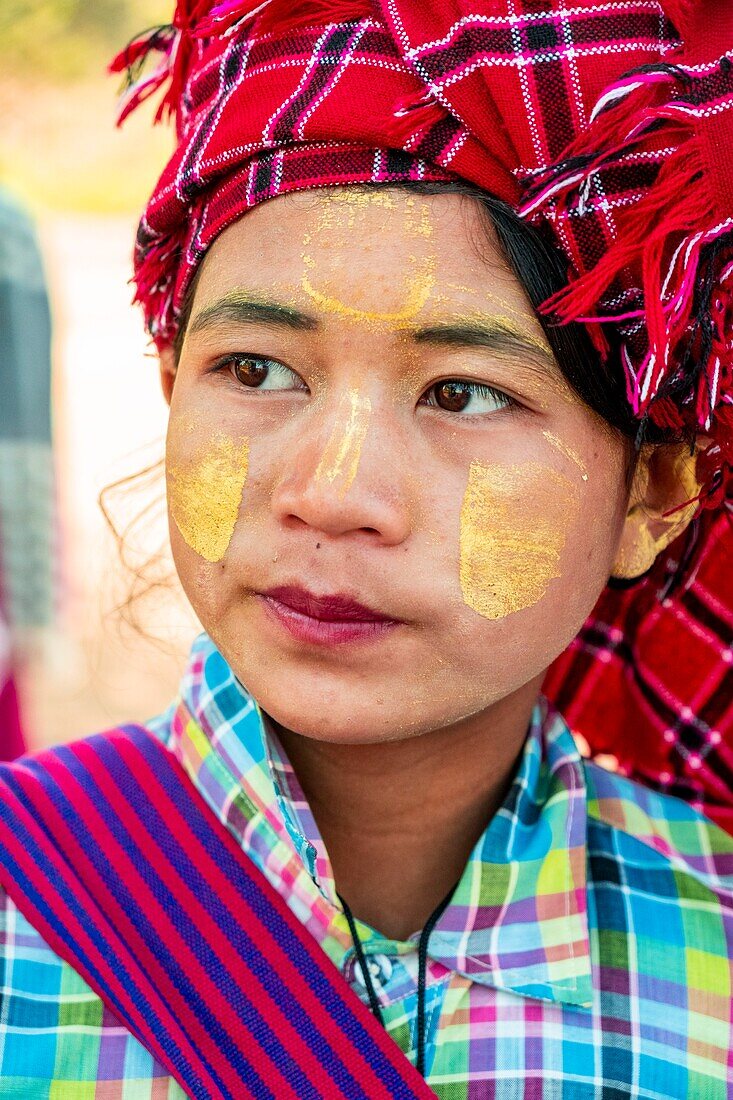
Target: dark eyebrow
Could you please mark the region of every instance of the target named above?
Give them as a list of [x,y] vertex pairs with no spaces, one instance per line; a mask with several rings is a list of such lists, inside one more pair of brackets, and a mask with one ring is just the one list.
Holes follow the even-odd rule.
[[538,360],[556,375],[559,370],[550,346],[530,333],[524,331],[508,319],[488,317],[479,321],[469,320],[412,329],[412,337],[416,343],[447,347],[481,347],[515,358]]
[[[410,329],[410,335],[416,343],[447,347],[481,347],[515,358],[538,360],[557,375],[557,365],[550,347],[540,339],[525,331],[508,318],[498,317],[487,317],[480,320],[468,319]],[[193,317],[188,327],[188,334],[193,335],[214,327],[230,324],[262,324],[300,331],[317,331],[321,325],[316,317],[277,302],[263,298],[255,298],[235,290],[204,307]]]
[[188,332],[192,335],[210,328],[227,324],[264,324],[272,326],[283,327],[298,331],[313,331],[319,328],[318,320],[293,308],[271,301],[246,297],[238,293],[230,293],[200,310],[192,319],[188,327]]

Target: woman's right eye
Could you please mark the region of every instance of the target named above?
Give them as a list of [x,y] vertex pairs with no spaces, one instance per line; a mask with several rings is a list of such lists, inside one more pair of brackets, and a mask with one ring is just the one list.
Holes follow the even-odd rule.
[[250,355],[230,355],[219,361],[215,370],[229,370],[238,382],[247,388],[268,391],[307,390],[306,385],[297,373],[276,360]]

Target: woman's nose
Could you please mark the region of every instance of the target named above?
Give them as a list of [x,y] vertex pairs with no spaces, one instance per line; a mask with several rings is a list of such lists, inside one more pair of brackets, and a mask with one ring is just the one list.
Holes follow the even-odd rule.
[[285,522],[304,524],[322,534],[335,537],[362,531],[385,545],[397,545],[406,538],[410,530],[410,511],[402,456],[403,444],[391,418],[375,411],[370,397],[354,389],[342,394],[331,417],[315,417],[311,427],[305,427],[298,441],[284,458],[280,479],[273,489],[272,507],[278,517]]

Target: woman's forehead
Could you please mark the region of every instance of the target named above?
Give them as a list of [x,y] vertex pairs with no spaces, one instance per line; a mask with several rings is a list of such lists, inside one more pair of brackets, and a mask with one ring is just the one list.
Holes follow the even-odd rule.
[[486,215],[476,202],[458,194],[419,195],[397,188],[337,188],[283,196],[260,205],[220,234],[201,268],[194,313],[239,288],[260,294],[274,294],[287,305],[353,321],[384,321],[396,327],[409,327],[417,320],[437,320],[444,314],[478,312],[501,316],[533,332],[544,343],[542,329],[522,287],[502,253]]

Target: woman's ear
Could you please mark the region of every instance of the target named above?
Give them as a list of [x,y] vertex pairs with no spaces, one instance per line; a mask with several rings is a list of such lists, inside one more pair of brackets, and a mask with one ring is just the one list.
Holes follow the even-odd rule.
[[687,445],[649,446],[643,449],[639,457],[632,486],[627,513],[612,574],[619,578],[637,578],[650,569],[658,554],[683,532],[692,519],[698,507],[698,499],[701,487],[696,476],[697,456],[706,444],[705,440],[692,455]]
[[159,361],[161,386],[166,403],[170,406],[176,372],[176,359],[174,350],[172,346],[168,345],[159,350]]

